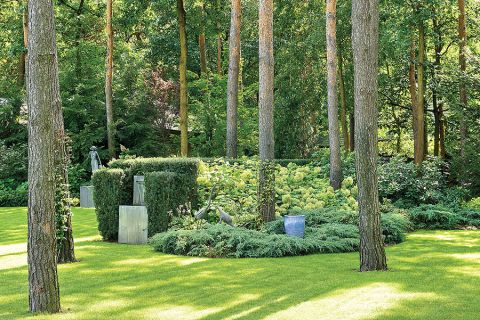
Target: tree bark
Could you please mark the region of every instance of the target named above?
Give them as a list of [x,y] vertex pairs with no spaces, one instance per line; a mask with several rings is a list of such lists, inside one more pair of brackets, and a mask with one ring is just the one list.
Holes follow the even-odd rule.
[[199,43],[200,59],[201,75],[206,77],[207,73],[207,64],[206,55],[205,24],[205,14],[204,5],[202,2],[201,15],[201,27],[200,25],[201,32],[199,36]]
[[419,140],[423,140],[422,147],[423,145],[422,151],[423,155],[421,158],[423,162],[428,152],[428,147],[427,142],[428,140],[427,135],[428,135],[426,126],[425,105],[425,45],[425,32],[424,23],[421,19],[418,26],[419,39],[417,75],[418,81],[418,95],[417,100],[419,117],[421,117],[423,121],[423,131],[421,128],[418,138]]
[[410,53],[409,76],[409,88],[411,99],[413,119],[414,152],[414,161],[418,166],[423,162],[424,158],[424,133],[423,106],[421,109],[417,97],[417,84],[415,76],[415,43],[412,38]]
[[341,105],[341,111],[340,115],[342,128],[342,132],[344,141],[344,146],[345,152],[350,152],[350,138],[348,130],[347,117],[346,99],[345,86],[343,70],[343,59],[341,51],[339,50],[338,58],[339,66],[339,89]]
[[27,59],[28,37],[28,0],[21,0],[21,1],[24,5],[22,20],[23,21],[22,26],[23,24],[23,42],[24,46],[23,51],[20,57],[19,65],[19,69],[18,82],[20,86],[23,86],[25,83],[26,63]]
[[114,136],[113,109],[113,91],[112,87],[113,69],[113,40],[112,17],[113,11],[112,7],[113,3],[112,4],[113,0],[107,0],[106,15],[107,20],[106,24],[107,44],[106,71],[105,91],[106,99],[106,107],[107,129],[108,150],[111,158],[115,158],[116,154]]
[[237,116],[239,80],[240,56],[240,49],[241,43],[240,39],[241,19],[241,0],[231,0],[231,21],[229,41],[229,67],[227,89],[227,127],[226,156],[229,158],[237,158],[238,153],[237,148],[238,139],[237,138]]
[[445,122],[443,118],[443,102],[440,102],[438,106],[439,108],[439,113],[441,117],[441,119],[439,129],[439,142],[440,156],[443,160],[444,159],[446,158],[445,139]]
[[188,112],[187,77],[187,46],[186,23],[186,15],[183,0],[177,0],[177,12],[179,27],[180,55],[179,69],[180,87],[180,119],[181,141],[181,156],[185,157],[188,156]]
[[459,84],[460,106],[460,155],[463,159],[465,156],[465,149],[467,133],[467,129],[465,121],[465,111],[467,107],[467,92],[465,83],[466,67],[466,60],[465,56],[466,44],[466,35],[465,12],[465,0],[457,0],[457,3],[459,12],[458,25],[459,47],[459,56],[460,78]]
[[[221,76],[223,75],[222,66],[222,54],[223,38],[222,40],[223,35],[222,33],[220,19],[218,19],[217,22],[217,74]],[[221,1],[217,0],[217,8],[220,13],[221,10]]]
[[350,141],[350,152],[354,152],[355,150],[355,126],[354,111],[351,111],[349,115],[350,136],[349,143]]
[[378,0],[352,0],[352,42],[354,62],[355,127],[356,170],[359,193],[358,197],[360,221],[359,225],[360,235],[360,271],[383,270],[387,269],[386,259],[381,230],[377,180],[378,132],[378,112],[377,108],[378,88],[378,63],[379,9]]
[[28,214],[28,254],[29,276],[29,311],[34,312],[45,312],[54,313],[60,311],[60,303],[56,256],[55,217],[55,173],[54,166],[55,136],[53,115],[58,108],[60,100],[53,0],[30,0],[28,5],[29,13],[27,88],[29,151],[28,177],[29,185]]
[[336,36],[336,0],[326,0],[326,26],[327,60],[327,83],[329,136],[330,162],[330,185],[336,190],[340,188],[343,179],[342,175],[340,151],[340,140],[338,118],[337,95],[336,80],[337,74],[337,68],[336,61],[337,57]]
[[259,204],[259,212],[264,221],[272,221],[275,217],[275,193],[274,186],[275,180],[274,163],[274,133],[273,122],[274,100],[274,66],[273,43],[273,0],[260,0],[259,3],[259,149],[260,161],[258,198]]

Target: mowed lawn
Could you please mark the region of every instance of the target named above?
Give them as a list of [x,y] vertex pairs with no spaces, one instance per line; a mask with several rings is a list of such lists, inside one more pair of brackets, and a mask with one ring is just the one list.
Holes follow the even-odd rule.
[[[39,315],[35,319],[299,319],[480,319],[480,231],[423,231],[410,234],[406,243],[386,248],[390,272],[358,273],[358,254],[327,254],[275,259],[210,259],[165,255],[154,252],[147,245],[125,245],[99,241],[94,210],[86,209],[75,209],[73,219],[78,263],[59,266],[59,278],[63,313],[56,315]],[[22,319],[32,317],[28,312],[28,291],[26,257],[26,208],[0,208],[0,319]]]

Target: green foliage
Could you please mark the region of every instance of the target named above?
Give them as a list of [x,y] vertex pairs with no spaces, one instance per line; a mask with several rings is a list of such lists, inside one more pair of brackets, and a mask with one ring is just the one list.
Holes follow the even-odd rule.
[[463,208],[457,211],[458,217],[458,221],[459,225],[464,226],[471,227],[475,227],[479,228],[480,226],[480,209],[468,208]]
[[416,207],[409,210],[409,216],[412,223],[415,229],[453,229],[458,223],[458,215],[448,208],[442,205],[432,205],[428,204]]
[[[290,163],[286,167],[276,163],[275,170],[275,188],[276,210],[278,215],[284,214],[291,209],[308,209],[328,207],[336,207],[347,210],[356,209],[357,205],[355,198],[357,190],[351,177],[346,178],[341,190],[335,191],[329,186],[329,180],[323,177],[322,169],[313,163],[300,166],[294,163]],[[233,216],[251,214],[257,211],[257,191],[258,161],[254,158],[244,158],[239,161],[231,162],[227,160],[220,159],[208,162],[200,162],[198,180],[200,202],[205,203],[209,196],[212,188],[216,186],[217,194],[214,202],[222,207],[227,212]]]
[[355,251],[358,247],[359,242],[354,230],[349,226],[327,225],[322,228],[311,228],[306,231],[305,239],[276,234],[272,234],[241,228],[236,228],[221,224],[216,224],[197,230],[188,230],[172,231],[158,234],[151,238],[150,243],[155,250],[166,253],[181,255],[213,257],[234,257],[238,258],[253,257],[277,257],[309,254],[323,252],[346,252]]
[[5,179],[0,181],[0,207],[9,207],[26,206],[28,199],[28,182],[19,183],[12,179]]
[[387,198],[398,203],[399,206],[406,207],[411,207],[425,203],[438,203],[442,198],[442,194],[446,187],[446,181],[441,169],[445,165],[441,161],[434,159],[429,159],[423,162],[422,166],[417,166],[412,162],[407,162],[403,157],[393,157],[391,160],[379,166],[378,169],[379,193],[381,198]]
[[99,230],[104,240],[116,240],[118,237],[119,213],[119,205],[126,204],[129,196],[125,190],[126,176],[123,170],[119,169],[100,169],[95,172],[92,178],[92,182],[94,187],[94,199],[96,210]]
[[149,172],[145,174],[145,201],[148,211],[148,235],[151,236],[157,233],[166,231],[172,218],[179,215],[182,206],[187,205],[191,189],[185,181],[184,175],[172,172]]
[[150,172],[158,172],[165,171],[177,173],[179,178],[188,190],[189,198],[193,208],[196,208],[198,200],[197,181],[199,161],[197,159],[187,158],[130,158],[128,159],[120,159],[111,161],[108,165],[112,168],[124,169],[123,170],[125,174],[124,190],[129,196],[127,203],[131,203],[133,196],[133,175],[144,175]]
[[[267,223],[259,230],[251,230],[241,227],[232,227],[220,224],[213,225],[204,222],[201,226],[197,225],[186,230],[172,230],[164,233],[160,233],[151,238],[150,242],[154,249],[161,252],[182,255],[214,257],[277,257],[293,255],[301,255],[313,253],[336,252],[348,252],[357,250],[359,242],[359,233],[357,225],[359,215],[353,211],[330,209],[304,210],[291,213],[305,215],[306,219],[305,238],[290,237],[285,235],[283,222],[281,218]],[[382,225],[385,243],[392,244],[404,241],[406,232],[409,227],[409,221],[405,215],[390,212],[382,215]]]
[[9,179],[15,180],[19,183],[23,182],[27,180],[27,148],[26,144],[19,144],[7,147],[4,143],[0,143],[0,180]]

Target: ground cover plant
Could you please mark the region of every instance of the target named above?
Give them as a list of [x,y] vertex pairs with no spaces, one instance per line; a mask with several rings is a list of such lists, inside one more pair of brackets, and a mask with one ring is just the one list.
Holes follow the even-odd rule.
[[62,314],[31,316],[27,311],[26,219],[26,208],[0,208],[0,218],[3,223],[0,240],[0,319],[80,319],[105,319],[109,318],[134,319],[242,319],[340,319],[346,315],[351,319],[409,320],[414,319],[451,319],[476,320],[480,311],[477,296],[480,279],[478,271],[478,261],[480,242],[477,231],[458,230],[454,231],[419,231],[408,235],[408,241],[386,248],[391,272],[361,274],[354,271],[358,263],[358,253],[312,255],[277,259],[214,259],[175,256],[156,253],[147,245],[123,245],[99,240],[94,209],[74,209],[73,224],[75,232],[78,263],[59,265],[59,280],[62,287]]
[[[238,258],[253,257],[276,257],[302,255],[317,253],[349,252],[357,251],[359,246],[358,212],[332,208],[328,209],[314,209],[292,212],[292,214],[304,214],[306,219],[305,238],[292,237],[285,234],[282,218],[265,224],[259,231],[251,230],[241,227],[233,227],[222,224],[204,224],[191,230],[174,230],[156,235],[150,239],[150,243],[156,251],[173,254],[191,256],[218,257],[234,257]],[[408,217],[397,213],[384,213],[382,217],[382,226],[385,244],[401,243],[405,238],[405,234],[410,225]]]

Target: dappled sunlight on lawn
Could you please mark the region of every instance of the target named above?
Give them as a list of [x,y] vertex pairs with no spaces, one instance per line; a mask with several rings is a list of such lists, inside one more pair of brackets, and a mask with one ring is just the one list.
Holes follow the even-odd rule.
[[[358,273],[358,253],[324,254],[295,257],[256,259],[214,259],[168,255],[155,252],[147,245],[128,245],[99,241],[98,233],[90,224],[96,223],[94,210],[79,211],[82,223],[75,225],[77,263],[63,264],[58,266],[62,308],[62,314],[35,316],[35,320],[76,319],[182,319],[221,320],[294,319],[347,319],[352,320],[375,319],[379,320],[446,319],[477,320],[480,309],[478,302],[480,248],[479,243],[480,231],[421,231],[410,234],[407,242],[386,248],[390,272]],[[0,319],[33,319],[28,312],[28,289],[25,245],[13,242],[0,241],[0,269]],[[15,215],[22,220],[24,215]]]
[[341,290],[331,293],[329,296],[310,300],[273,314],[265,318],[269,320],[292,320],[296,319],[307,320],[334,320],[338,319],[351,320],[358,320],[376,317],[389,309],[398,305],[404,300],[423,298],[431,298],[435,296],[434,294],[403,292],[394,285],[383,283],[375,283],[363,287],[347,290]]

